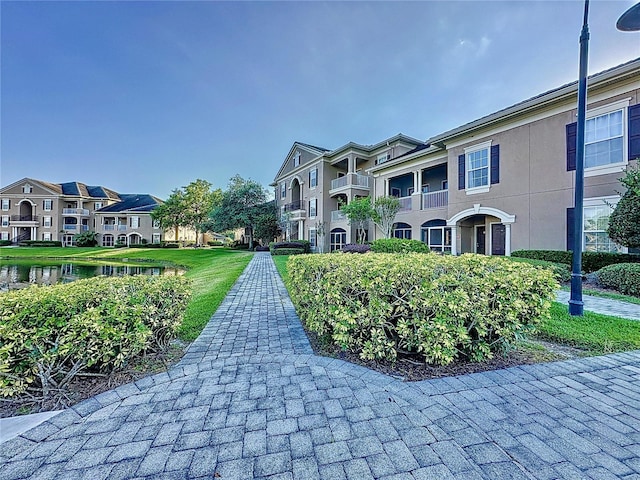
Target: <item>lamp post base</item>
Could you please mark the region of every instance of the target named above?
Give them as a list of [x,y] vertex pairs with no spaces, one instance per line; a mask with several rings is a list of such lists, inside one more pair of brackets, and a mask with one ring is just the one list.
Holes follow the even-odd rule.
[[583,301],[571,300],[569,300],[569,311],[570,315],[575,316],[583,316],[584,306],[584,305]]

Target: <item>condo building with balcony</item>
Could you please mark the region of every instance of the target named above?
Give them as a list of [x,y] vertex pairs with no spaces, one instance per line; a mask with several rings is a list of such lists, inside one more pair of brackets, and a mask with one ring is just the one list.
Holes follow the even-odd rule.
[[160,242],[163,238],[163,233],[158,224],[151,219],[151,211],[163,201],[148,194],[121,194],[101,186],[89,186],[79,182],[72,182],[57,184],[29,178],[26,178],[0,189],[0,240],[9,240],[13,243],[28,240],[59,241],[65,246],[73,246],[75,234],[87,231],[98,232],[98,244],[104,246],[114,246],[117,242],[127,245],[147,242]]
[[[386,195],[398,197],[401,205],[393,229],[393,237],[422,240],[434,251],[456,254],[471,252],[493,255],[508,255],[516,249],[570,250],[573,240],[576,147],[577,81],[549,91],[421,142],[400,135],[394,140],[403,144],[394,151],[385,152],[386,140],[360,153],[353,145],[346,150],[361,158],[360,163],[347,162],[348,173],[367,177],[367,190],[355,190],[354,180],[348,180],[346,199],[369,195],[375,198]],[[619,180],[627,167],[635,165],[640,157],[640,58],[589,77],[588,84],[585,153],[584,222],[580,233],[584,251],[628,251],[606,236],[608,219],[624,189]],[[302,186],[296,218],[303,219],[294,235],[311,240],[313,235],[306,202],[312,200],[324,209],[319,219],[330,222],[327,235],[331,250],[356,239],[344,220],[339,220],[339,207],[335,202],[338,185],[324,182],[322,191],[310,192]],[[301,144],[295,143],[276,179],[276,189],[280,189],[283,208],[298,195],[297,184],[306,182],[308,169],[322,168],[337,181],[337,171],[325,169],[342,156],[342,150],[305,155]],[[381,237],[382,232],[371,226],[367,236],[371,240]],[[301,161],[297,168],[290,163],[299,152]],[[345,230],[341,239],[334,235],[338,228]]]

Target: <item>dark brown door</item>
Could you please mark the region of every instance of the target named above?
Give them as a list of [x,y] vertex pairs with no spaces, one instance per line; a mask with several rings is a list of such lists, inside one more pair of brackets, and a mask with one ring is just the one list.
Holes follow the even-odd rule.
[[491,224],[491,254],[505,256],[505,237],[506,229],[503,224]]
[[477,226],[476,229],[476,248],[475,252],[481,254],[485,254],[486,252],[485,248],[486,240],[486,226]]

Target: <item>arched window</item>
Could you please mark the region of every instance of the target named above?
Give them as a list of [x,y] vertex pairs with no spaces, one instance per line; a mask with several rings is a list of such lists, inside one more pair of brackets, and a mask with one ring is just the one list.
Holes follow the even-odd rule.
[[330,235],[330,251],[340,250],[346,243],[346,231],[341,228],[336,228],[331,230]]
[[412,239],[412,229],[411,225],[404,223],[400,222],[393,225],[392,235],[394,238],[407,239]]
[[451,228],[446,226],[446,220],[437,219],[435,220],[427,221],[421,225],[421,240],[429,246],[430,250],[440,252],[451,252]]

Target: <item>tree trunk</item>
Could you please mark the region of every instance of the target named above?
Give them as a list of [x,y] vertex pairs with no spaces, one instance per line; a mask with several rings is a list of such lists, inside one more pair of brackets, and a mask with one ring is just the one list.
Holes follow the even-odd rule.
[[175,228],[175,241],[178,242],[179,228],[179,226],[177,225],[173,228]]
[[249,239],[249,250],[253,250],[254,246],[253,237],[253,227],[250,226],[249,229],[250,236]]

